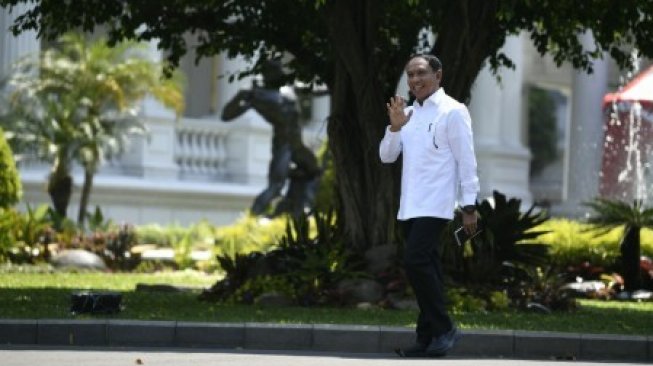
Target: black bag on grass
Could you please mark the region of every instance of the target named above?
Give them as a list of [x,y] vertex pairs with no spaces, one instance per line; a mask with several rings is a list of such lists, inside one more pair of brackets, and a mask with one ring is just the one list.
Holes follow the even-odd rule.
[[121,305],[122,295],[117,292],[92,292],[86,291],[84,292],[76,292],[71,295],[71,306],[70,310],[72,314],[113,314],[118,313],[121,309]]

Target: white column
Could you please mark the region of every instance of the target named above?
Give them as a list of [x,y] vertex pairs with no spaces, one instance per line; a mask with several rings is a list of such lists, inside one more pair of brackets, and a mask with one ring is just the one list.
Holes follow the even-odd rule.
[[523,84],[524,57],[523,36],[512,36],[507,39],[502,51],[515,62],[515,70],[507,69],[500,70],[501,83],[499,84],[487,65],[478,76],[473,86],[471,102],[469,107],[474,126],[476,152],[479,168],[479,176],[481,184],[480,200],[492,196],[492,191],[497,190],[510,198],[515,197],[522,199],[522,208],[528,208],[533,199],[529,190],[529,170],[530,154],[523,141],[525,118]]
[[529,186],[530,180],[530,166],[531,154],[526,146],[527,140],[526,136],[527,112],[527,94],[524,86],[525,52],[524,42],[529,38],[523,33],[519,36],[512,36],[507,38],[503,48],[505,53],[510,57],[515,65],[515,69],[504,69],[501,74],[503,91],[502,95],[501,134],[503,146],[510,148],[511,154],[505,158],[505,172],[511,175],[510,188],[515,197],[523,199],[523,209],[527,208],[532,203],[532,197]]
[[[165,178],[170,179],[176,179],[178,175],[178,167],[174,161],[175,131],[176,116],[173,110],[166,107],[152,96],[147,96],[141,104],[140,116],[145,119],[147,128],[147,135],[143,137],[136,137],[132,139],[130,148],[122,157],[121,164],[126,173],[153,179]],[[163,58],[161,50],[157,50],[157,40],[148,43],[147,56],[152,62],[160,62]]]
[[18,60],[26,56],[31,55],[38,57],[40,49],[40,43],[35,31],[26,31],[15,37],[8,29],[14,22],[17,17],[32,7],[32,4],[18,4],[13,7],[11,14],[8,8],[0,8],[0,76],[5,75],[10,69],[12,64]]
[[[580,204],[595,197],[598,193],[598,184],[603,148],[603,128],[602,99],[607,91],[608,63],[605,54],[603,59],[593,60],[593,74],[588,74],[583,71],[573,71],[573,81],[571,115],[571,121],[567,135],[568,139],[564,181],[565,190],[563,194],[564,201],[563,210],[570,215],[580,215],[588,210]],[[585,50],[594,49],[594,39],[591,33],[586,33],[579,38]]]
[[472,87],[469,108],[472,117],[476,148],[483,149],[490,146],[501,146],[501,90],[497,84],[495,76],[492,74],[488,65],[486,65],[477,77]]
[[179,67],[179,71],[183,72],[186,76],[185,103],[186,107],[184,113],[185,117],[198,118],[202,118],[215,114],[216,109],[215,107],[217,75],[217,64],[216,60],[217,56],[203,57],[196,63],[197,54],[196,49],[198,45],[198,36],[188,34],[184,38],[188,47],[188,53],[181,58]]
[[504,144],[519,149],[524,149],[524,137],[523,133],[525,129],[522,121],[525,121],[525,112],[523,107],[527,104],[525,98],[523,82],[524,60],[525,57],[522,37],[513,37],[507,38],[502,50],[509,56],[515,65],[515,69],[504,69],[501,73],[501,139]]

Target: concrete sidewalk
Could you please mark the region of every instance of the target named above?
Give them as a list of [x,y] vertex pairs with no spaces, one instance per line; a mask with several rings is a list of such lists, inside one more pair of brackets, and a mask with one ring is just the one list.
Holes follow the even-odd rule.
[[[116,347],[104,348],[35,346],[31,348],[14,346],[6,350],[0,349],[0,365],[5,366],[69,366],[73,365],[90,366],[124,366],[128,365],[163,366],[278,366],[422,366],[433,364],[440,366],[606,366],[604,361],[554,361],[546,360],[498,359],[471,357],[447,357],[443,359],[397,359],[396,355],[375,353],[352,353],[305,351],[267,351],[170,348],[134,348]],[[621,363],[610,363],[610,366],[640,366],[640,362]]]
[[[46,319],[32,320],[0,319],[0,348],[11,345],[30,346],[149,347],[170,347],[267,350],[325,351],[392,354],[395,347],[409,345],[414,341],[414,330],[410,328],[348,325],[307,325],[252,323],[214,323],[159,321],[108,320],[64,320]],[[466,330],[451,356],[505,358],[653,362],[653,336],[595,335],[547,332]]]

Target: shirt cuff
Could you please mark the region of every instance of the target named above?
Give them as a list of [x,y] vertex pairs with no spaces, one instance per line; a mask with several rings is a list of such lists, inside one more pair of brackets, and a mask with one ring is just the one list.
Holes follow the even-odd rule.
[[475,205],[476,203],[476,194],[463,194],[462,201],[460,202],[460,206],[463,207],[469,205]]

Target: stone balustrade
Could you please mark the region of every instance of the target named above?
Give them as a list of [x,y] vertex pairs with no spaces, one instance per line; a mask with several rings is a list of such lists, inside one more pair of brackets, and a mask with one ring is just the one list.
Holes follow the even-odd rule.
[[[146,118],[147,135],[133,137],[127,150],[121,157],[108,158],[103,162],[95,179],[89,207],[101,206],[104,214],[117,222],[127,222],[135,224],[162,223],[192,224],[202,219],[208,219],[215,224],[227,224],[232,222],[249,207],[256,194],[264,188],[270,156],[271,127],[254,112],[248,113],[231,123],[225,123],[215,116],[202,119],[183,118],[178,121],[161,118]],[[19,164],[24,191],[24,203],[33,207],[51,202],[44,188],[51,164],[29,156]],[[70,217],[76,216],[83,177],[82,167],[74,166],[72,171],[74,187],[69,212]]]
[[[260,182],[267,172],[267,163],[269,156],[260,156],[270,152],[270,129],[263,121],[251,121],[261,117],[253,114],[236,123],[229,124],[217,119],[202,119],[184,118],[178,121],[167,120],[150,120],[146,122],[148,132],[143,136],[134,136],[130,142],[127,151],[121,156],[106,157],[100,167],[98,174],[106,176],[125,176],[150,178],[163,176],[171,180],[210,182],[251,181]],[[50,169],[50,163],[38,158],[35,153],[21,155],[19,166],[21,170],[37,171]],[[80,171],[80,166],[74,166],[73,172]],[[156,174],[151,173],[156,169]]]
[[214,120],[183,119],[175,127],[174,161],[177,165],[180,179],[203,179],[223,181],[229,176],[227,170],[227,140],[231,126]]

